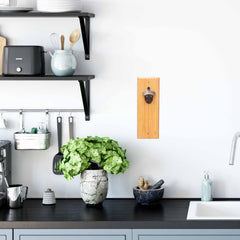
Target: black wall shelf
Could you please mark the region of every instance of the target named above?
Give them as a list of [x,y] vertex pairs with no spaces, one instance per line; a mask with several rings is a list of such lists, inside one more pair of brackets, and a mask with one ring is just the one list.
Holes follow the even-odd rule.
[[[90,18],[95,17],[95,14],[84,12],[79,11],[67,12],[56,13],[52,12],[42,12],[32,11],[30,12],[1,12],[0,17],[12,17],[10,18],[17,17],[56,17],[62,18],[71,17],[77,17],[79,20],[82,36],[85,54],[85,59],[88,60],[90,59]],[[90,80],[96,77],[93,75],[80,75],[66,76],[62,77],[51,75],[45,75],[41,76],[0,76],[0,81],[78,81],[80,87],[85,115],[85,120],[88,121],[90,120]]]
[[30,11],[32,12],[2,12],[0,13],[0,17],[49,17],[58,17],[62,18],[67,17],[76,17],[79,19],[83,42],[85,54],[85,59],[88,60],[90,59],[90,18],[96,17],[94,16],[96,15],[91,13],[85,12],[81,12],[79,11],[58,13],[44,12]]
[[79,75],[67,76],[61,77],[53,75],[35,76],[4,76],[0,75],[0,81],[78,81],[80,88],[84,110],[85,116],[85,120],[88,121],[90,120],[90,80],[95,78],[95,76],[93,75]]
[[78,11],[66,12],[45,12],[35,11],[32,11],[28,12],[0,12],[0,17],[95,17],[95,14],[91,13]]
[[27,75],[17,76],[6,76],[0,75],[0,81],[30,81],[34,80],[41,81],[77,81],[88,81],[95,78],[95,76],[93,75],[81,75],[63,76],[48,75],[32,76]]

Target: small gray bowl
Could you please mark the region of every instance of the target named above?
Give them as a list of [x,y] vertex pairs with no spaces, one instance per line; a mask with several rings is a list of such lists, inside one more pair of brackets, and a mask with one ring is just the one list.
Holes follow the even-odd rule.
[[139,204],[146,205],[155,204],[159,202],[162,198],[164,193],[164,188],[156,189],[151,189],[151,185],[150,187],[149,185],[150,189],[146,190],[142,190],[137,187],[134,187],[133,190],[133,194],[136,200]]

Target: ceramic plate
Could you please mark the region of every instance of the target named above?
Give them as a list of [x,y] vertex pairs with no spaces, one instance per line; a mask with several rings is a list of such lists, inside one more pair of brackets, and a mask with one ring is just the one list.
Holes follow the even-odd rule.
[[29,8],[15,7],[0,7],[0,12],[28,12],[33,10],[33,8]]

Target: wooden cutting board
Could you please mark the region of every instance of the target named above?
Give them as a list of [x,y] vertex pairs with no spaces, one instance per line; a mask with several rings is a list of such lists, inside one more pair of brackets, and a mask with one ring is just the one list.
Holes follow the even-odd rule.
[[2,75],[2,66],[3,56],[3,52],[4,46],[6,46],[7,41],[6,43],[6,38],[0,36],[0,75]]

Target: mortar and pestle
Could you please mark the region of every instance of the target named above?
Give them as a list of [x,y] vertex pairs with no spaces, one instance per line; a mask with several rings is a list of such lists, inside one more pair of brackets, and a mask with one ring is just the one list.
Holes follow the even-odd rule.
[[[162,179],[153,185],[151,186],[152,185],[147,186],[149,188],[145,190],[144,187],[146,187],[146,184],[148,185],[148,181],[144,181],[144,178],[142,183],[141,177],[139,178],[140,186],[138,183],[138,186],[133,188],[133,194],[136,200],[139,204],[146,205],[154,204],[158,203],[163,196],[164,192],[164,188],[162,188],[160,187],[164,184],[164,180],[162,180]],[[142,188],[141,186],[142,184]]]

